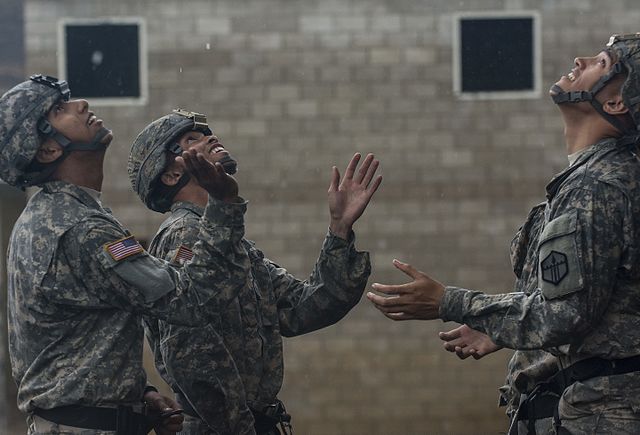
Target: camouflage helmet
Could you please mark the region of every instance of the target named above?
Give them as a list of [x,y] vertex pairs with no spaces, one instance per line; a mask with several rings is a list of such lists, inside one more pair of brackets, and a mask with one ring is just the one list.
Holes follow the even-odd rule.
[[[128,161],[128,173],[132,187],[148,208],[163,213],[170,209],[173,198],[167,198],[162,195],[156,195],[159,179],[168,163],[167,151],[179,156],[182,150],[177,142],[184,133],[194,130],[201,131],[206,135],[211,135],[212,133],[207,123],[206,116],[199,113],[186,111],[182,109],[176,109],[170,114],[162,117],[152,122],[137,136],[132,145]],[[188,181],[188,177],[182,176],[183,184]]]
[[[601,77],[590,90],[583,90],[566,92],[556,84],[551,87],[553,101],[557,104],[570,103],[589,102],[599,114],[624,134],[636,136],[640,130],[640,33],[633,34],[612,35],[605,49],[611,56],[614,62],[609,72]],[[621,91],[623,100],[636,127],[635,131],[629,128],[617,117],[606,112],[595,96],[601,90],[617,75],[624,72],[628,73]]]
[[627,77],[622,87],[621,93],[625,106],[628,108],[637,130],[640,130],[640,33],[616,35],[611,36],[606,49],[613,53],[617,63],[621,64],[626,69]]
[[61,100],[67,101],[70,96],[70,91],[66,82],[53,77],[38,75],[31,76],[29,80],[21,83],[6,92],[0,99],[0,178],[11,185],[23,188],[36,183],[37,175],[28,171],[28,167],[35,156],[42,142],[42,138],[39,133],[39,122],[44,119],[54,104]]

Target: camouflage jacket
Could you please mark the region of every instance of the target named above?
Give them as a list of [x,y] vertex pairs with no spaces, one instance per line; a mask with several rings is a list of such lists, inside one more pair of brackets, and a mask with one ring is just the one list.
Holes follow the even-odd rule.
[[440,312],[443,319],[461,322],[486,333],[499,345],[529,352],[516,352],[510,364],[509,380],[516,389],[525,390],[554,372],[558,360],[536,349],[544,349],[568,362],[594,356],[610,359],[618,359],[640,354],[640,246],[637,242],[640,232],[640,167],[635,146],[608,139],[599,142],[585,151],[574,164],[556,176],[547,187],[547,203],[534,208],[512,244],[512,258],[517,278],[515,293],[492,295],[451,287],[446,288]]
[[238,292],[216,270],[222,267],[227,277],[235,282],[235,275],[246,276],[249,264],[226,249],[227,245],[215,245],[220,233],[227,234],[242,217],[247,205],[237,204],[223,208],[212,199],[203,219],[206,225],[198,225],[200,243],[193,246],[194,258],[188,267],[179,270],[145,252],[116,219],[82,188],[63,182],[48,182],[32,197],[13,228],[8,251],[8,313],[10,354],[14,378],[18,386],[18,405],[23,412],[32,412],[36,407],[47,409],[71,404],[111,406],[140,402],[146,379],[142,366],[142,314],[192,326],[209,323],[207,309],[215,305],[214,295]]
[[[328,233],[311,276],[305,282],[297,279],[285,270],[269,260],[249,241],[243,238],[228,241],[246,254],[251,263],[251,273],[242,282],[243,288],[234,298],[224,300],[225,305],[209,329],[199,330],[170,325],[161,321],[148,328],[149,338],[155,351],[158,368],[174,390],[187,396],[193,406],[212,428],[225,427],[225,422],[208,420],[214,403],[210,399],[223,396],[207,390],[202,386],[214,384],[213,388],[234,384],[236,373],[240,376],[243,388],[235,392],[226,390],[234,396],[226,405],[238,404],[237,395],[243,391],[248,405],[256,410],[273,402],[281,387],[283,376],[283,351],[282,336],[296,336],[331,325],[343,318],[359,301],[370,273],[369,254],[354,250],[354,235],[347,241]],[[178,201],[172,208],[172,215],[162,224],[149,250],[156,256],[179,264],[188,259],[179,253],[188,252],[197,240],[197,223],[203,210],[195,205]],[[209,358],[199,356],[191,361],[186,361],[182,355],[193,356],[208,345],[213,353]],[[223,340],[227,353],[212,344]],[[226,410],[228,416],[240,416],[242,412]],[[181,335],[185,338],[178,341],[172,338]]]

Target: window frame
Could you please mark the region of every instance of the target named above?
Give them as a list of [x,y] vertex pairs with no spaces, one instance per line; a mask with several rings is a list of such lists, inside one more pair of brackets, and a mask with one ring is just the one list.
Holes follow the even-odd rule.
[[[453,93],[459,100],[490,100],[513,99],[532,99],[541,97],[542,84],[542,71],[541,16],[538,11],[530,10],[521,10],[517,11],[478,11],[457,13],[453,15],[453,52],[452,56],[453,70]],[[468,19],[531,19],[532,23],[533,89],[527,90],[497,91],[480,91],[476,92],[462,91],[461,44],[461,21]]]
[[[138,58],[140,94],[140,97],[89,97],[87,98],[93,106],[139,106],[148,104],[148,58],[147,41],[146,20],[141,17],[106,17],[93,19],[81,18],[63,18],[58,21],[58,75],[61,79],[66,80],[68,75],[67,67],[66,38],[67,34],[66,31],[67,26],[74,25],[137,25],[138,29],[139,59]],[[71,89],[73,99],[73,88],[72,91]]]

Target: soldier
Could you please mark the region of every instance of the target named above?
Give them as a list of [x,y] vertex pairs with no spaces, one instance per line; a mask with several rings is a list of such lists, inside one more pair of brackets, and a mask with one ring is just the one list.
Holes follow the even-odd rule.
[[37,74],[0,97],[0,178],[16,187],[39,186],[16,223],[11,236],[8,253],[8,302],[9,346],[13,375],[18,387],[18,406],[27,416],[29,434],[137,435],[147,433],[155,424],[156,433],[164,435],[181,429],[182,416],[175,401],[161,396],[151,387],[145,387],[146,377],[142,367],[143,315],[194,326],[206,324],[212,319],[206,316],[208,307],[216,303],[210,297],[226,292],[235,292],[226,276],[221,276],[216,269],[223,266],[227,276],[248,274],[227,245],[210,242],[219,227],[225,228],[244,212],[245,204],[234,203],[236,182],[220,168],[187,153],[183,157],[197,173],[195,177],[211,197],[203,215],[200,238],[207,241],[193,245],[193,261],[179,271],[148,254],[130,233],[103,206],[100,198],[105,154],[113,136],[83,100],[69,100],[70,92],[66,82]]
[[[250,241],[246,240],[240,230],[236,235],[221,231],[216,234],[216,243],[227,243],[229,248],[246,255],[244,260],[250,264],[251,274],[233,298],[219,299],[219,317],[205,330],[170,325],[163,321],[148,321],[147,337],[155,351],[157,367],[174,391],[186,414],[183,434],[271,434],[288,433],[289,417],[277,396],[282,384],[283,374],[282,336],[296,336],[334,324],[359,302],[370,272],[369,255],[355,250],[352,226],[361,215],[381,182],[381,176],[373,178],[379,164],[370,153],[356,171],[360,156],[356,154],[350,163],[342,180],[335,166],[329,193],[330,227],[314,269],[307,281],[299,280],[271,261]],[[170,213],[151,243],[150,252],[179,266],[188,265],[198,236],[197,227],[203,213],[205,193],[190,177],[175,157],[185,151],[196,150],[212,162],[222,165],[229,174],[235,173],[236,162],[212,132],[201,114],[178,110],[147,125],[133,143],[129,163],[129,172],[133,188],[150,210]]]
[[[640,433],[640,244],[640,165],[637,146],[640,136],[640,35],[613,35],[606,48],[595,56],[575,59],[575,67],[551,88],[550,93],[564,120],[566,144],[570,165],[547,185],[547,202],[533,209],[514,243],[524,245],[513,251],[514,269],[519,280],[515,293],[492,295],[443,285],[407,264],[395,261],[396,266],[414,279],[405,285],[373,285],[383,296],[368,292],[368,298],[388,317],[395,320],[440,318],[459,322],[488,335],[495,345],[485,349],[489,352],[499,346],[522,350],[545,349],[550,355],[517,352],[510,367],[513,390],[527,392],[512,420],[512,432],[601,433]],[[553,422],[553,427],[537,425],[544,420]],[[529,381],[540,382],[537,386],[527,385]]]

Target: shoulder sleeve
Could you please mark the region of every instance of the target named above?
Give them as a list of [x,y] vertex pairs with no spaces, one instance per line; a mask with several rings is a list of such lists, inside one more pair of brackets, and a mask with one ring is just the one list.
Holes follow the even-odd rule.
[[529,349],[548,348],[579,341],[599,324],[610,302],[625,248],[624,226],[630,220],[628,199],[620,189],[607,183],[595,182],[589,186],[568,190],[555,199],[550,219],[540,236],[537,280],[539,288],[530,295],[519,293],[492,295],[447,286],[440,310],[441,318],[467,324],[471,327],[487,333],[497,344],[516,349]]
[[286,336],[299,335],[334,324],[345,316],[359,302],[371,270],[368,252],[360,252],[355,249],[355,237],[352,233],[348,242],[328,232],[318,259],[309,278],[303,281],[296,278],[284,269],[265,259],[265,264],[269,270],[277,302],[279,320],[282,334]]
[[148,306],[175,289],[176,276],[167,265],[150,256],[136,240],[136,239],[110,220],[95,216],[87,219],[75,226],[65,234],[61,241],[61,247],[68,260],[73,273],[80,282],[84,283],[84,290],[95,294],[95,296],[107,304],[132,309]]

